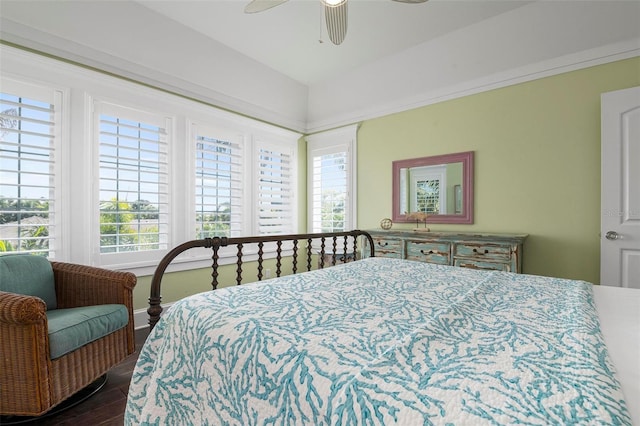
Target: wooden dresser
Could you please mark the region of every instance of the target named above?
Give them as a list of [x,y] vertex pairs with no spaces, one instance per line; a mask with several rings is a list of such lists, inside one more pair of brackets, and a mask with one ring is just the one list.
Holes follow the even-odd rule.
[[[528,234],[490,234],[466,232],[426,232],[404,231],[387,231],[378,230],[369,232],[373,238],[375,246],[375,256],[399,258],[448,265],[478,269],[495,270],[522,273],[523,244]],[[365,246],[368,247],[368,241],[365,240]],[[364,253],[369,253],[365,248]]]

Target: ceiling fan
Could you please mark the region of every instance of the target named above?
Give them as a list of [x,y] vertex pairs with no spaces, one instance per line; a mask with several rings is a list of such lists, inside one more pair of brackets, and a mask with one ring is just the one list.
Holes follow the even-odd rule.
[[[320,0],[321,4],[323,5],[327,30],[330,39],[333,44],[338,45],[342,43],[346,37],[347,27],[347,6],[348,0]],[[284,3],[289,0],[252,0],[244,9],[244,13],[255,13],[264,11]],[[397,2],[414,4],[426,2],[428,0],[392,0]]]

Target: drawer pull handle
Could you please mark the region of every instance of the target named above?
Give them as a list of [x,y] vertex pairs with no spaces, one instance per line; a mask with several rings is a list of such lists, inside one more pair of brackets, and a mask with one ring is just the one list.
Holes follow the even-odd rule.
[[479,254],[488,254],[489,252],[490,251],[486,249],[485,248],[484,253],[479,252],[477,249],[473,249],[473,252]]
[[378,242],[378,245],[381,246],[387,246],[388,244],[388,242],[386,242],[383,244],[380,242]]
[[422,254],[427,255],[434,254],[434,251],[433,250],[429,250],[428,254],[427,252],[426,254],[425,251],[421,249],[420,251]]

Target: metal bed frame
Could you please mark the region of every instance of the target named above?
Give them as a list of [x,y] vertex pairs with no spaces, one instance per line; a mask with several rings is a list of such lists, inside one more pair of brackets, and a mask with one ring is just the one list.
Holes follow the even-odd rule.
[[[312,260],[314,249],[318,251],[318,269],[325,268],[325,257],[329,254],[331,260],[328,265],[333,266],[338,262],[345,263],[349,261],[346,254],[351,250],[355,254],[358,248],[358,237],[367,238],[370,258],[375,256],[374,243],[370,234],[365,231],[355,230],[342,232],[277,235],[270,235],[247,237],[218,237],[187,241],[177,246],[164,256],[158,265],[154,273],[151,284],[148,313],[149,317],[149,323],[151,330],[156,325],[163,309],[161,305],[161,283],[165,272],[170,263],[180,254],[190,249],[199,247],[212,249],[212,279],[211,286],[214,291],[218,286],[218,272],[220,255],[219,251],[221,247],[236,246],[236,282],[239,286],[243,281],[243,250],[247,244],[257,245],[257,280],[261,281],[263,277],[264,245],[270,242],[275,242],[276,277],[280,277],[282,273],[282,259],[291,259],[292,274],[298,273],[298,257],[303,255],[306,259],[306,271],[310,271],[312,267]],[[283,242],[292,242],[291,256],[287,255],[283,256]],[[320,240],[320,247],[313,248],[313,240]],[[306,247],[299,247],[299,241],[306,241]],[[337,243],[342,236],[342,244]]]

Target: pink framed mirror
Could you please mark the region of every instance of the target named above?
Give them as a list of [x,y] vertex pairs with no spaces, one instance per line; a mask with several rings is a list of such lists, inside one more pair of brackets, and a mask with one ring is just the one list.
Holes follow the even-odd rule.
[[392,165],[393,181],[393,206],[392,217],[394,222],[412,222],[409,214],[418,212],[427,214],[426,223],[473,224],[473,203],[474,151],[394,161]]

